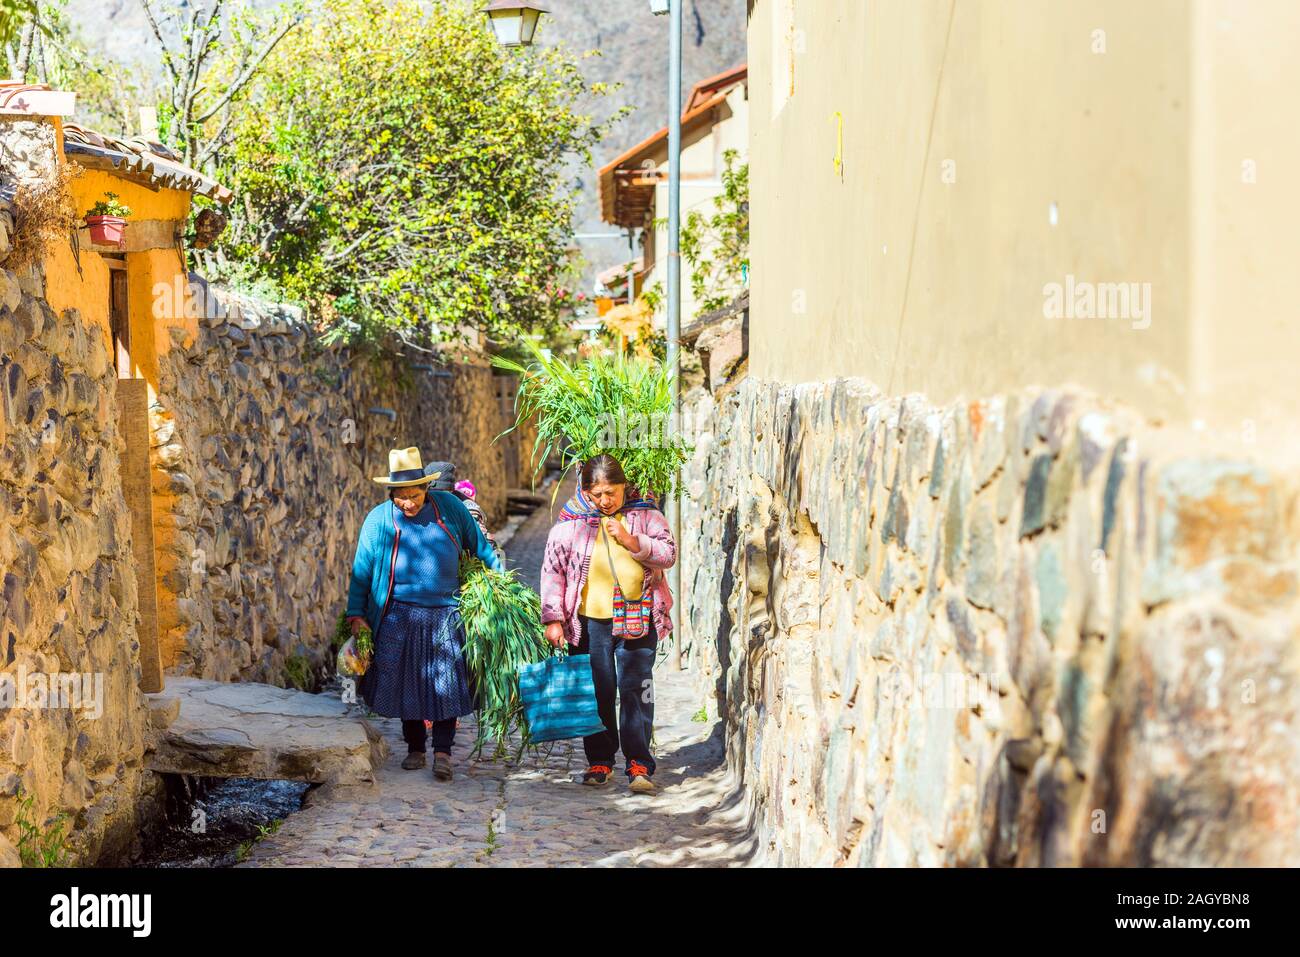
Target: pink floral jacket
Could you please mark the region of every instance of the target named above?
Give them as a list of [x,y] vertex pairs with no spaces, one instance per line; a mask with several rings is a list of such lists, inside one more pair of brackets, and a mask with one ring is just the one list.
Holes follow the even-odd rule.
[[[599,531],[598,526],[583,520],[557,522],[549,534],[541,572],[541,615],[543,623],[562,622],[566,638],[572,646],[579,643],[580,629],[578,612],[583,587],[588,575],[592,551]],[[657,509],[631,509],[619,515],[628,530],[640,543],[641,549],[631,554],[645,569],[642,594],[653,596],[652,617],[657,638],[663,638],[671,633],[670,613],[673,599],[663,571],[676,563],[677,547],[665,516]]]

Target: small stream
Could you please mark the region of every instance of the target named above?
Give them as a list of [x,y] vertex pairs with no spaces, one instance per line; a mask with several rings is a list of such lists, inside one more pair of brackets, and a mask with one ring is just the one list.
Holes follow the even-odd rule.
[[[161,867],[224,868],[240,863],[259,838],[275,831],[280,822],[303,807],[304,800],[312,785],[301,781],[203,777],[162,774],[165,795],[165,814],[148,828],[143,840],[143,852],[131,862],[131,867]],[[338,675],[313,675],[312,693],[339,696],[342,687]]]
[[139,867],[229,867],[239,862],[264,830],[276,828],[278,822],[302,807],[304,796],[311,785],[301,782],[279,780],[196,778],[178,775],[165,775],[166,799],[166,817],[149,830],[143,853],[132,865]]

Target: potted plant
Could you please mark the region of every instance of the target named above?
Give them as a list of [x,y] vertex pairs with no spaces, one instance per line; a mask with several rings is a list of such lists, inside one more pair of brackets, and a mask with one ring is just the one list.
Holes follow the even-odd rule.
[[97,202],[84,217],[93,243],[107,245],[121,245],[128,217],[133,213],[130,208],[121,202],[116,193],[107,192],[104,198]]

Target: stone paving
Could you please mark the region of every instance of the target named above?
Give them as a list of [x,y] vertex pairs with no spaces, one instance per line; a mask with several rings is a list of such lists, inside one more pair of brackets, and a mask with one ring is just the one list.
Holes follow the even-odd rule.
[[[739,866],[754,862],[758,853],[737,784],[726,771],[720,724],[697,720],[703,701],[688,672],[675,672],[664,654],[656,668],[656,795],[630,794],[620,769],[609,785],[594,789],[576,783],[585,767],[580,741],[563,742],[514,763],[506,758],[472,760],[468,752],[475,733],[473,718],[463,719],[455,751],[456,778],[448,783],[434,781],[430,769],[403,772],[399,764],[405,753],[398,720],[375,719],[392,752],[372,787],[323,787],[311,793],[307,807],[286,819],[276,834],[257,842],[243,866]],[[521,525],[506,550],[511,564],[535,587],[551,511],[545,506]]]

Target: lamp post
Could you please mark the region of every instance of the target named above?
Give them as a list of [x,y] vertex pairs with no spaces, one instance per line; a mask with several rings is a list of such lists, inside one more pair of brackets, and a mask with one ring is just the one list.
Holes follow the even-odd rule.
[[[653,15],[669,15],[669,118],[668,122],[669,194],[667,283],[667,363],[673,375],[673,397],[670,436],[681,435],[680,342],[681,280],[680,259],[680,200],[682,40],[682,0],[648,0]],[[529,0],[495,0],[485,9],[500,43],[508,46],[531,45],[543,9]],[[679,490],[678,497],[667,500],[667,518],[679,551],[679,559],[669,571],[671,591],[676,598],[671,612],[675,637],[672,654],[673,664],[678,670],[682,667],[680,617],[681,579],[680,470],[674,481]],[[632,275],[629,275],[629,303],[632,295]]]
[[[670,423],[670,436],[681,435],[680,339],[681,279],[680,272],[680,202],[682,39],[682,0],[650,0],[652,14],[669,16],[669,119],[668,124],[669,196],[667,283],[667,363],[673,375],[673,405]],[[675,476],[678,495],[667,502],[667,518],[678,548],[679,559],[669,571],[671,591],[676,598],[671,611],[674,634],[672,656],[673,666],[679,671],[682,667],[681,642],[681,562],[680,469]]]
[[541,16],[546,10],[530,0],[493,0],[484,10],[499,42],[504,46],[528,46],[532,45],[538,23]]

